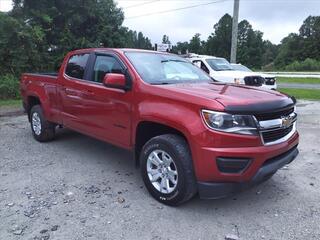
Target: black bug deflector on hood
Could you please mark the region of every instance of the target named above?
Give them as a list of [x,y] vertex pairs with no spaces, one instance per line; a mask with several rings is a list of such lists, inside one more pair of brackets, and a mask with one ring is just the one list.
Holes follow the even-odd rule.
[[282,99],[278,99],[274,101],[270,101],[255,103],[244,105],[229,105],[225,106],[225,111],[230,113],[245,114],[259,114],[269,112],[275,112],[292,108],[296,103],[296,99],[293,97],[290,97]]

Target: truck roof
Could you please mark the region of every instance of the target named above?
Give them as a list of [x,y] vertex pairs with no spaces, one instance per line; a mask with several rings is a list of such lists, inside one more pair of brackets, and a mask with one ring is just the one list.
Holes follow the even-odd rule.
[[120,53],[129,52],[146,52],[162,54],[171,54],[166,52],[162,52],[151,50],[140,49],[128,48],[88,48],[86,49],[81,49],[72,51],[72,53],[81,53],[90,51],[95,52],[99,52],[112,51]]

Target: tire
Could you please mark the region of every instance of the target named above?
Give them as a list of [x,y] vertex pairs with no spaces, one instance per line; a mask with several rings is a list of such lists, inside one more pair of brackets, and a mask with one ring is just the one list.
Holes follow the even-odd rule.
[[144,146],[140,155],[141,172],[144,183],[150,194],[158,201],[167,205],[176,206],[181,204],[191,199],[196,194],[197,190],[196,180],[194,175],[193,164],[190,149],[185,139],[180,136],[172,134],[167,134],[165,135],[157,136],[148,141]]
[[37,105],[33,106],[30,112],[30,120],[31,128],[33,135],[33,136],[37,141],[42,142],[47,142],[53,140],[55,135],[55,125],[52,123],[46,120],[44,116],[43,111],[40,105]]

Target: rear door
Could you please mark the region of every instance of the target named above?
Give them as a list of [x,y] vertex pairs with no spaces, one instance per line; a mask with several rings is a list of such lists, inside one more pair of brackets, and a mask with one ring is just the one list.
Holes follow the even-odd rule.
[[82,99],[83,97],[83,93],[86,87],[85,86],[86,79],[88,79],[88,63],[90,56],[89,51],[84,53],[78,53],[73,55],[67,60],[66,67],[64,73],[60,76],[62,79],[59,93],[60,93],[61,102],[62,108],[62,114],[63,124],[71,128],[82,132],[85,131],[85,124],[83,118],[85,111]]

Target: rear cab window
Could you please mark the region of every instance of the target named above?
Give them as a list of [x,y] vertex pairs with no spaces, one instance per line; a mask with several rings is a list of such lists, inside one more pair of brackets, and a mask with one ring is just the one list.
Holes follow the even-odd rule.
[[77,54],[70,57],[67,64],[65,72],[65,74],[69,76],[70,77],[80,79],[84,79],[84,77],[86,66],[90,55],[89,53],[86,53],[82,54]]

